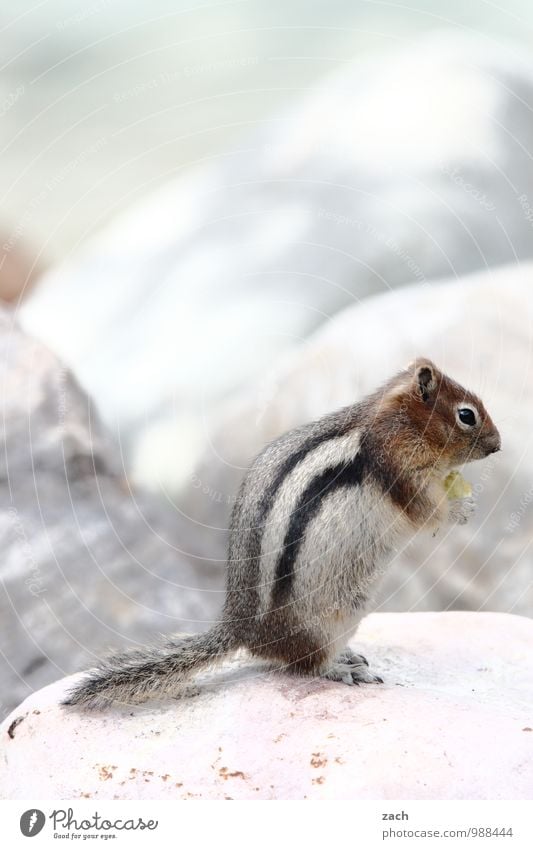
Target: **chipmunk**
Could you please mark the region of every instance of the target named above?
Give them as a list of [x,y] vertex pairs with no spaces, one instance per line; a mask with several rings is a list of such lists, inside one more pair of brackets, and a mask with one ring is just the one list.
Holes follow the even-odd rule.
[[418,359],[363,400],[289,432],[272,442],[258,455],[244,478],[231,517],[226,598],[221,621],[205,634],[167,638],[161,645],[112,656],[75,685],[62,704],[100,708],[113,702],[137,703],[151,697],[178,696],[181,684],[194,673],[240,647],[287,670],[351,684],[382,682],[369,668],[366,659],[345,646],[361,620],[373,588],[393,550],[422,527],[434,530],[447,521],[465,523],[472,510],[472,499],[448,500],[442,480],[454,467],[500,450],[500,436],[480,399],[445,375],[429,359]]

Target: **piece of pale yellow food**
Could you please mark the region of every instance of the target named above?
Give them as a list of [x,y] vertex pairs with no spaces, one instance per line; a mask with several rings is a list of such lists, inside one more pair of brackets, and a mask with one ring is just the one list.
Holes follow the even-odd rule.
[[467,498],[472,495],[472,485],[463,477],[459,471],[454,470],[445,477],[443,481],[448,500],[453,500]]

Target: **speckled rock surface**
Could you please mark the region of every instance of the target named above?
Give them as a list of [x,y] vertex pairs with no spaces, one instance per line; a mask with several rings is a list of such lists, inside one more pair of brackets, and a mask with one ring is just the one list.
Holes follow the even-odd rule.
[[193,799],[531,799],[533,792],[533,669],[530,663],[533,621],[504,614],[455,613],[373,614],[364,621],[354,645],[363,650],[386,684],[354,688],[321,680],[295,678],[240,659],[211,673],[183,700],[93,714],[62,710],[57,703],[73,679],[64,679],[30,696],[0,726],[0,794],[1,798]]

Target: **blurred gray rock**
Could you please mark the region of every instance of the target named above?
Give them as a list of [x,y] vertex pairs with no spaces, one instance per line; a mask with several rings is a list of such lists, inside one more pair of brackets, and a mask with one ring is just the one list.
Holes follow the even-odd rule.
[[518,50],[478,38],[450,33],[421,38],[381,57],[351,62],[263,125],[252,135],[235,141],[228,153],[178,178],[121,216],[70,262],[51,270],[20,310],[24,328],[47,343],[75,373],[122,444],[127,471],[138,481],[174,491],[190,472],[205,443],[204,427],[218,402],[255,377],[282,352],[294,348],[341,309],[369,295],[414,282],[418,283],[533,256],[533,65]]
[[0,673],[2,684],[0,707],[2,716],[35,689],[64,674],[85,668],[107,647],[142,642],[158,631],[204,630],[220,606],[223,569],[199,556],[208,541],[208,531],[194,544],[195,557],[191,555],[189,523],[167,502],[130,491],[122,473],[121,446],[111,442],[88,399],[71,375],[43,345],[20,332],[9,313],[0,312],[0,367],[4,448],[0,454],[0,542],[2,551],[0,601],[1,644]]
[[[307,341],[297,352],[288,355],[223,409],[218,425],[205,435],[209,446],[185,489],[180,503],[183,511],[208,527],[226,528],[232,503],[245,469],[261,447],[284,431],[361,398],[417,355],[427,355],[456,379],[480,394],[501,432],[503,451],[486,460],[467,465],[464,475],[473,483],[477,504],[476,516],[465,526],[444,528],[434,538],[422,532],[406,550],[397,553],[382,585],[378,610],[440,610],[449,609],[492,610],[533,615],[533,264],[475,274],[460,280],[414,286],[371,298],[342,312]],[[221,531],[218,540],[221,555],[225,537]]]

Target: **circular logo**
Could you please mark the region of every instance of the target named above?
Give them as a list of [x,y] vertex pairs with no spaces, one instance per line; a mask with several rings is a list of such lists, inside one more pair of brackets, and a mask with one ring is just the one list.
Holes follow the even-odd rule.
[[20,819],[20,829],[23,835],[28,837],[32,837],[38,834],[44,826],[46,819],[45,815],[41,810],[35,809],[29,809],[23,813]]

